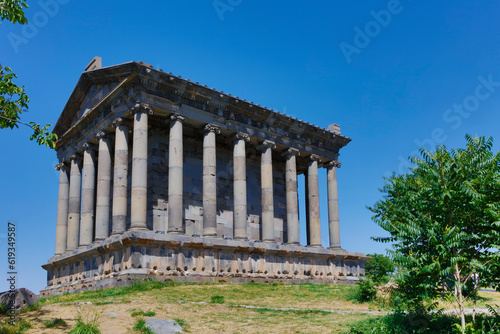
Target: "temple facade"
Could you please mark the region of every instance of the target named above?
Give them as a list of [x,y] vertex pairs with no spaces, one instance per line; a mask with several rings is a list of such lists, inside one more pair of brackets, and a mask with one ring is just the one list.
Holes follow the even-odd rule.
[[[132,62],[103,68],[97,56],[81,76],[53,130],[59,137],[56,149],[60,163],[56,166],[60,174],[57,217],[55,255],[43,266],[47,271],[47,286],[40,295],[47,295],[132,284],[136,279],[177,280],[191,282],[271,282],[276,281],[326,283],[350,283],[364,275],[365,254],[343,251],[340,240],[337,176],[339,150],[350,142],[335,123],[324,129],[157,69],[143,62]],[[328,235],[321,235],[319,182],[326,182],[328,194],[328,214]],[[299,198],[305,201],[306,221],[299,222]],[[307,245],[300,245],[300,224],[305,224]],[[305,174],[305,189],[298,189],[296,177]],[[318,179],[319,168],[327,168],[327,180]],[[328,240],[328,248],[323,247],[322,240]]]

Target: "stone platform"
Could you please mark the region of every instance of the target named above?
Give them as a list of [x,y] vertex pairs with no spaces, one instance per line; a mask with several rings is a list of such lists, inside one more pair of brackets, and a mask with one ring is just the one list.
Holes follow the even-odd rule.
[[355,283],[364,273],[364,263],[368,258],[361,253],[355,253],[342,250],[332,250],[320,247],[309,247],[274,243],[169,234],[133,230],[124,233],[76,250],[52,257],[43,267],[47,272],[48,286],[40,292],[41,297],[65,293],[131,285],[140,279],[152,279],[160,281],[171,280],[183,282],[231,282],[235,283],[256,282],[268,283],[277,282],[301,283],[344,284]]

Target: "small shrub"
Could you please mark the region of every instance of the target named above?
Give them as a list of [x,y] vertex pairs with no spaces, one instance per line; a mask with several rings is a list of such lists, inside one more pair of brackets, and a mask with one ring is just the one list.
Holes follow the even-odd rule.
[[222,304],[226,301],[224,301],[224,296],[216,295],[215,295],[211,297],[211,299],[210,303],[215,303]]
[[70,334],[100,334],[100,332],[98,328],[91,324],[86,324],[81,322],[77,322],[77,325],[71,330]]
[[133,330],[137,331],[143,334],[154,334],[150,329],[146,327],[144,318],[143,320],[141,317],[139,320],[138,318],[134,324]]
[[67,326],[66,322],[63,319],[59,318],[55,318],[57,319],[48,320],[43,322],[43,325],[48,328],[66,327]]
[[7,315],[9,311],[6,304],[2,303],[0,303],[0,315]]
[[41,306],[39,302],[37,301],[36,303],[29,305],[25,305],[21,308],[20,313],[21,314],[34,311],[39,310]]
[[156,315],[156,313],[152,311],[146,311],[148,312],[144,312],[144,316],[148,317],[152,317]]
[[356,287],[348,290],[346,294],[346,299],[354,301],[360,303],[366,302],[370,302],[374,300],[377,293],[377,290],[374,282],[368,277],[361,279],[357,282]]

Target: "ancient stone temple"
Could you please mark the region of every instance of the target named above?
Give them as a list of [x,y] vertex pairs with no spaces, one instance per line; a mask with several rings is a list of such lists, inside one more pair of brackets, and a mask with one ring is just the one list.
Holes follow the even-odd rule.
[[[56,168],[60,171],[55,254],[43,267],[48,271],[47,286],[40,294],[46,295],[131,284],[141,278],[195,282],[271,282],[276,281],[326,283],[354,282],[364,274],[365,255],[342,250],[340,243],[336,169],[340,167],[338,160],[339,150],[350,141],[335,124],[323,129],[239,98],[162,71],[142,62],[132,62],[103,68],[97,56],[81,76],[54,129],[59,138],[56,150],[60,162]],[[320,216],[319,182],[326,182],[328,193],[328,215],[329,235],[321,235]],[[305,203],[307,220],[299,221],[299,199]],[[307,245],[300,245],[300,225],[305,224]],[[298,189],[296,177],[305,174],[305,189]],[[318,179],[318,168],[327,168],[327,180]],[[328,240],[329,248],[322,247],[322,241]]]

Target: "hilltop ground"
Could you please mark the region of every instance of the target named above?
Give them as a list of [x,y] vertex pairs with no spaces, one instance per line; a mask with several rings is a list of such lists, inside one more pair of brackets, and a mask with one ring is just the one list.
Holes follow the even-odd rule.
[[[165,319],[175,319],[190,333],[340,333],[346,330],[349,324],[366,318],[380,316],[384,312],[379,312],[375,304],[361,304],[350,301],[356,286],[303,284],[299,285],[275,284],[181,284],[177,283],[163,284],[150,282],[126,288],[119,288],[51,297],[40,301],[37,309],[22,314],[18,317],[29,321],[32,328],[23,333],[69,333],[70,329],[75,326],[78,314],[88,317],[98,316],[101,333],[138,333],[132,329],[137,320],[149,316]],[[484,306],[485,303],[500,304],[500,295],[494,292],[480,292],[483,298],[478,307]],[[54,329],[46,327],[43,323],[60,317],[66,322],[66,326]]]

